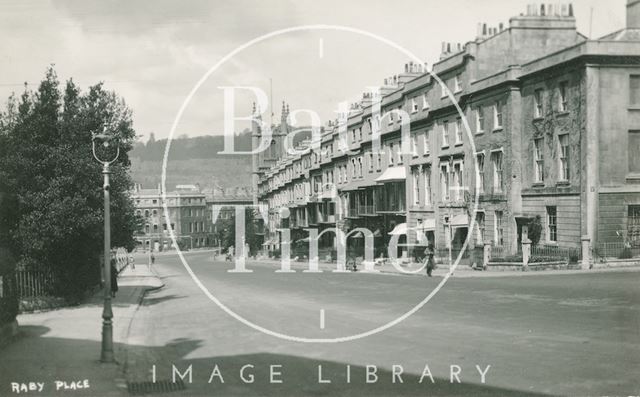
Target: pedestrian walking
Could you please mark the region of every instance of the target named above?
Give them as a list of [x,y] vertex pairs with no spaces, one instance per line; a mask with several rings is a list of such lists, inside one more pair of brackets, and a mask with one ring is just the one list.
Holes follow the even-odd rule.
[[132,270],[135,270],[135,260],[132,252],[129,256],[129,263],[131,267]]
[[117,278],[118,276],[118,271],[116,267],[116,259],[112,257],[110,264],[110,268],[111,292],[112,297],[115,297],[118,290]]
[[155,262],[155,255],[154,257],[153,253],[151,253],[151,263],[154,264]]
[[227,251],[226,261],[232,261],[234,253],[234,246],[230,246]]
[[435,266],[434,253],[434,249],[433,245],[428,245],[424,252],[425,256],[426,266],[426,270],[428,277],[432,277],[432,271],[434,270]]

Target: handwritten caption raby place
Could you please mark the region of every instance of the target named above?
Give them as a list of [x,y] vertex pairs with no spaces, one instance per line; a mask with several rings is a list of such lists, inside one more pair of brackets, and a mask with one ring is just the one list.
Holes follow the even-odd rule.
[[[46,382],[11,382],[11,391],[16,394],[33,393],[40,393],[45,391]],[[53,390],[57,391],[66,390],[64,391],[85,390],[90,388],[90,384],[88,379],[81,380],[67,381],[58,380],[52,381]]]

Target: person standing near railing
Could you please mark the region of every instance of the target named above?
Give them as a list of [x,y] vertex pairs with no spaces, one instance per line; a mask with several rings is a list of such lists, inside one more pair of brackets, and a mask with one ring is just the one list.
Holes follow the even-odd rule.
[[116,293],[118,290],[117,279],[118,275],[118,271],[116,267],[116,259],[112,258],[110,262],[111,271],[110,273],[111,287],[111,291],[112,297],[115,297]]

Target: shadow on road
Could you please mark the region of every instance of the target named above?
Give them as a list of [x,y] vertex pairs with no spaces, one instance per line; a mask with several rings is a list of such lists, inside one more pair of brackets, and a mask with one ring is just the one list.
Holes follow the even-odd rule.
[[148,292],[145,296],[144,300],[142,302],[142,306],[151,306],[157,304],[162,303],[166,301],[177,299],[182,299],[186,297],[173,294],[160,296],[154,295],[154,292]]
[[[216,356],[185,359],[190,356],[200,356],[197,351],[203,344],[201,340],[177,339],[160,348],[143,348],[129,345],[129,353],[133,363],[128,369],[127,379],[132,382],[150,381],[154,364],[157,382],[173,381],[173,366],[182,375],[186,388],[179,395],[271,396],[358,396],[362,395],[385,396],[398,395],[409,396],[426,395],[521,396],[525,395],[538,396],[544,395],[523,391],[482,385],[476,368],[463,368],[460,377],[461,383],[451,383],[449,378],[433,376],[433,382],[426,373],[420,382],[423,369],[404,372],[394,380],[391,368],[375,367],[375,374],[368,377],[371,383],[367,383],[367,367],[332,361],[320,360],[297,356],[268,353],[259,353],[228,356]],[[217,364],[217,370],[212,377]]]

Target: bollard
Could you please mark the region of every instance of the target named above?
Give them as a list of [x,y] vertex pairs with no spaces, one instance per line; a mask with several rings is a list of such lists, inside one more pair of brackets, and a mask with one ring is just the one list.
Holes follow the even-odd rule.
[[486,241],[488,242],[484,242],[483,251],[483,269],[486,270],[488,269],[488,264],[491,258],[491,241]]
[[527,271],[531,255],[531,247],[532,241],[527,238],[522,240],[522,244],[523,264],[523,271]]
[[581,267],[583,270],[587,270],[591,268],[591,252],[590,248],[591,244],[590,239],[588,235],[583,235],[581,238],[581,244],[582,258]]

